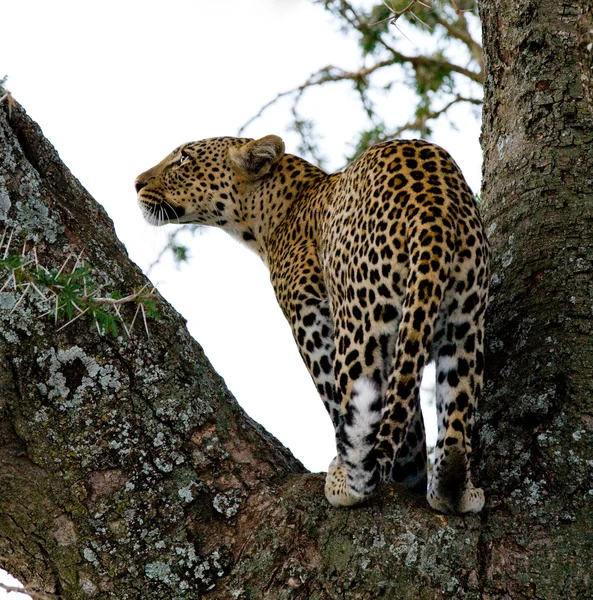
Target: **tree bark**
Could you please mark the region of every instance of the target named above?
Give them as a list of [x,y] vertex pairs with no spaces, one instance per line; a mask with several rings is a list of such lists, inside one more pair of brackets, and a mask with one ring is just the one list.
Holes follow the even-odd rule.
[[494,249],[487,341],[488,384],[482,404],[480,432],[481,482],[488,482],[490,503],[481,541],[486,568],[483,583],[486,587],[497,581],[510,597],[565,598],[593,597],[593,521],[593,178],[593,131],[590,107],[581,81],[584,40],[577,33],[587,26],[576,2],[493,0],[480,3],[487,73],[482,134],[484,161],[482,196],[490,241]]
[[[15,294],[0,292],[0,563],[38,596],[50,598],[326,600],[592,598],[593,412],[593,227],[591,117],[581,86],[575,47],[578,16],[569,4],[495,1],[482,2],[487,80],[483,141],[485,152],[484,199],[494,253],[492,303],[490,308],[488,382],[480,413],[476,480],[487,489],[487,507],[479,516],[443,516],[430,510],[425,501],[396,488],[384,488],[368,505],[352,510],[332,510],[323,497],[323,476],[306,473],[296,459],[240,409],[185,328],[182,320],[161,298],[150,338],[137,326],[131,338],[99,336],[83,316],[63,330],[45,318],[33,292],[15,307]],[[83,252],[95,278],[108,290],[118,289],[125,294],[146,284],[115,237],[111,221],[70,173],[20,105],[0,106],[0,226],[13,235],[9,251],[35,250],[42,265],[59,269],[69,254]]]

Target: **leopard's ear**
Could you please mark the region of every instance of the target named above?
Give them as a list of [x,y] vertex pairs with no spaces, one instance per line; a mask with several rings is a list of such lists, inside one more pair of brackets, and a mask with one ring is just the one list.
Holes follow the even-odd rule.
[[269,135],[260,139],[251,141],[239,147],[232,147],[228,150],[231,163],[238,174],[248,180],[256,180],[262,177],[268,173],[273,165],[281,159],[284,154],[285,148],[283,140],[279,137],[274,135]]

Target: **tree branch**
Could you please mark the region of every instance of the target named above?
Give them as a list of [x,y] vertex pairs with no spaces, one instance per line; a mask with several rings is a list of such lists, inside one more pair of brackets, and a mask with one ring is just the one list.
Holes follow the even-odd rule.
[[458,95],[444,106],[437,110],[432,111],[421,116],[416,119],[405,124],[390,132],[377,137],[376,142],[379,142],[400,137],[405,131],[422,131],[427,121],[437,118],[444,114],[454,105],[465,102],[479,106],[482,106],[482,101],[478,99],[464,97]]
[[470,52],[473,58],[479,66],[481,77],[480,83],[483,83],[483,71],[484,67],[483,58],[483,51],[482,47],[471,35],[467,26],[467,21],[462,12],[458,12],[458,16],[457,23],[454,25],[440,16],[438,12],[434,12],[437,23],[443,27],[447,32],[451,36],[465,44]]
[[[478,73],[450,62],[425,56],[408,56],[400,52],[385,41],[384,36],[380,36],[378,41],[386,50],[392,54],[395,63],[411,63],[415,68],[420,65],[443,67],[460,74],[481,85],[483,84],[483,59],[476,60],[481,69]],[[373,25],[365,22],[348,0],[340,0],[338,7],[333,12],[338,14],[351,28],[361,32]],[[439,19],[437,11],[431,6],[437,16],[437,22],[445,28],[445,23],[452,29],[449,33],[467,45],[475,60],[474,52],[481,54],[481,46],[471,38],[468,30],[465,34],[462,28],[458,30],[441,18]],[[392,11],[396,19],[412,9],[414,3],[410,3],[401,11]],[[459,11],[460,19],[466,20]],[[349,11],[353,16],[352,18],[348,13]]]
[[295,95],[299,96],[308,88],[319,86],[327,83],[345,81],[365,81],[369,75],[382,68],[395,64],[395,60],[384,60],[376,63],[370,67],[363,67],[357,71],[347,71],[333,65],[329,65],[319,70],[313,74],[302,84],[292,89],[279,93],[259,110],[257,114],[250,118],[239,130],[238,135],[242,135],[244,131],[249,125],[262,116],[265,111],[283,98],[288,96]]

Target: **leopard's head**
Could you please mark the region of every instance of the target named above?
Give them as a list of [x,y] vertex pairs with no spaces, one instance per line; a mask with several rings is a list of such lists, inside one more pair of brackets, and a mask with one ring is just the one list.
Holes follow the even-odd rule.
[[223,227],[239,217],[237,201],[268,174],[272,168],[284,155],[284,144],[280,137],[270,135],[257,140],[226,137],[208,139],[181,145],[155,166],[138,176],[135,183],[139,203],[145,219],[154,226],[170,223],[196,223]]

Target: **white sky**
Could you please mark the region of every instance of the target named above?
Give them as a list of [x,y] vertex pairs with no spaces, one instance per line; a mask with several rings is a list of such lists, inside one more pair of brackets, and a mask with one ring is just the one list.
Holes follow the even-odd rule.
[[[353,69],[360,61],[355,40],[345,39],[323,9],[306,0],[236,0],[104,1],[100,3],[59,0],[0,0],[0,76],[9,75],[7,86],[56,147],[62,159],[94,197],[106,208],[133,260],[143,268],[151,264],[166,239],[166,231],[145,225],[138,209],[133,185],[136,175],[155,164],[180,143],[213,136],[232,135],[268,101],[280,92],[300,84],[316,69],[331,64]],[[244,408],[286,445],[313,471],[325,470],[334,454],[332,427],[296,349],[289,328],[277,306],[267,273],[259,258],[219,231],[209,230],[192,241],[192,263],[178,270],[167,260],[151,274],[161,293],[188,319],[188,327]],[[323,151],[334,167],[343,165],[344,145],[362,121],[347,87],[338,86],[316,95],[305,104],[313,116],[324,124]],[[444,123],[436,127],[433,139],[447,148],[457,160],[473,188],[478,190],[481,158],[476,120],[461,108],[456,117],[464,132],[457,132]],[[289,152],[295,151],[296,138],[285,130],[290,118],[287,104],[281,104],[252,125],[245,133],[253,138],[272,133],[283,135]],[[396,105],[392,109],[408,115],[408,110]]]

